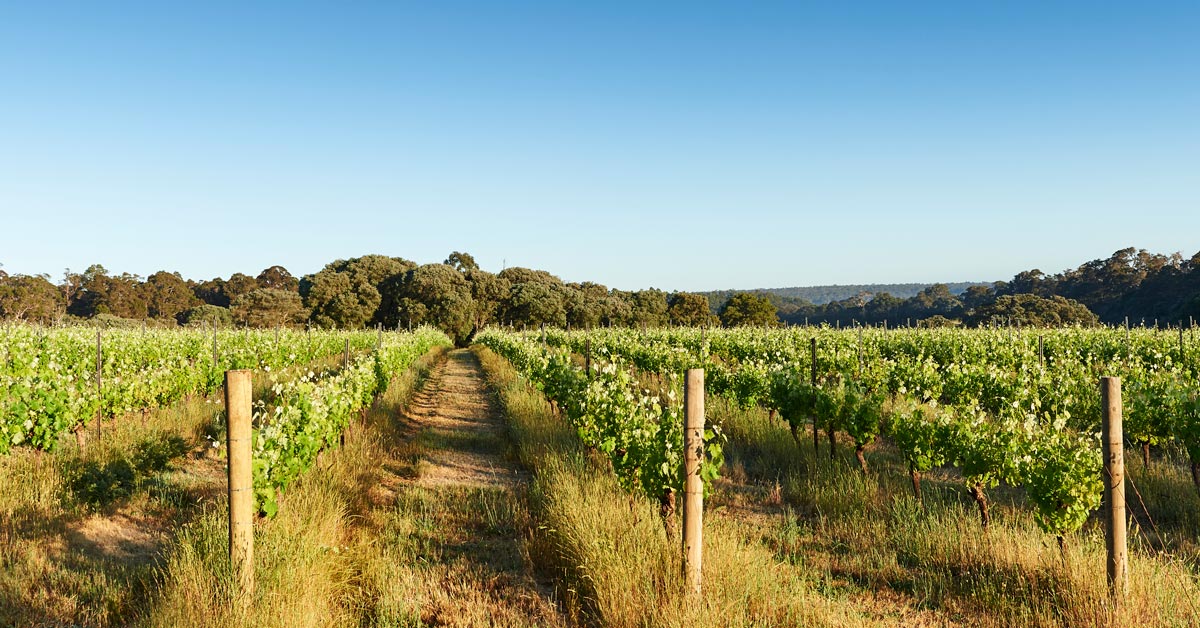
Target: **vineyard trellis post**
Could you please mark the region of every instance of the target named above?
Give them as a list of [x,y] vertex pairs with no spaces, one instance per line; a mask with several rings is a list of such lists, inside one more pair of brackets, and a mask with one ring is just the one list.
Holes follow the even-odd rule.
[[225,398],[227,414],[227,432],[230,559],[236,582],[235,605],[245,608],[250,604],[255,588],[253,561],[253,495],[251,440],[252,408],[252,371],[243,369],[225,371]]
[[1102,437],[1105,495],[1104,517],[1107,554],[1107,581],[1115,606],[1127,589],[1128,578],[1124,473],[1121,379],[1117,377],[1103,377],[1100,382],[1101,388],[1103,420],[1102,425]]
[[212,362],[214,370],[218,369],[218,355],[217,332],[216,323],[214,322],[212,326]]
[[[817,339],[814,337],[810,339],[811,367],[811,375],[810,384],[815,389],[817,385]],[[817,417],[815,412],[812,417],[813,427],[814,455],[819,452],[819,433]]]
[[102,387],[102,331],[97,328],[96,339],[96,390],[97,404],[96,423],[97,445],[101,440],[101,428],[103,408]]
[[348,369],[350,361],[350,340],[347,338],[345,341],[344,350],[343,370]]
[[1045,366],[1046,363],[1045,350],[1044,336],[1039,336],[1039,358],[1042,365]]
[[588,338],[585,338],[585,372],[588,380],[590,381],[591,377],[591,340],[589,336]]
[[700,475],[704,454],[704,369],[687,369],[684,394],[685,414],[684,444],[685,464],[683,523],[683,568],[687,586],[692,593],[700,594],[702,587],[703,527],[703,481]]

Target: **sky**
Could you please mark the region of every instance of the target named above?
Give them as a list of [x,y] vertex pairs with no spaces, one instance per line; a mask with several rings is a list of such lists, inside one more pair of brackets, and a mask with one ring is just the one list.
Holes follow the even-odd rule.
[[1018,2],[580,2],[0,3],[0,270],[53,276],[99,263],[114,273],[178,272],[202,280],[281,264],[299,277],[338,259],[378,253],[434,264],[453,251],[469,251],[487,271],[519,266],[547,269],[568,281],[594,281],[622,289],[702,290],[835,284],[1003,280],[1026,268],[1056,273],[1129,246],[1192,256],[1200,242],[1200,3]]

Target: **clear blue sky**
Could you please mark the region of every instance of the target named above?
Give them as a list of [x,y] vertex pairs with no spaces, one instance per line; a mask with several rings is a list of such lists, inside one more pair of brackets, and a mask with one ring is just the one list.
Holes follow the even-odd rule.
[[1190,255],[1200,249],[1200,3],[890,2],[875,3],[419,3],[202,3],[32,2],[0,8],[0,262],[9,273],[60,273],[99,262],[112,271],[146,275],[165,268],[198,280],[282,264],[299,276],[337,258],[379,253],[436,263],[453,250],[470,251],[487,270],[516,265],[548,269],[569,281],[594,280],[618,288],[717,289],[846,283],[996,280],[1033,267],[1054,273],[1129,246]]

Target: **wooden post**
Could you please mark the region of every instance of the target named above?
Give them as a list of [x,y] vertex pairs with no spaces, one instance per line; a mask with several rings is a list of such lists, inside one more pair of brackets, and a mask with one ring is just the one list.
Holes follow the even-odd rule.
[[1046,364],[1046,360],[1044,348],[1044,336],[1039,336],[1039,355],[1041,363],[1043,366]]
[[97,444],[101,439],[101,428],[103,407],[102,388],[102,331],[98,329],[96,336],[96,348],[97,352],[96,361],[96,376],[95,380],[97,401],[98,402],[96,420]]
[[381,350],[383,339],[383,333],[382,322],[377,325],[377,339],[376,350],[377,352]]
[[1179,332],[1179,360],[1182,365],[1185,357],[1184,336],[1182,321],[1180,321]]
[[218,355],[217,332],[215,321],[212,328],[213,333],[212,342],[212,362],[214,370],[219,368]]
[[228,475],[230,559],[237,586],[235,593],[235,605],[244,609],[249,606],[255,587],[253,560],[253,488],[251,442],[252,408],[252,370],[230,370],[225,372],[225,397],[227,416]]
[[275,330],[275,345],[278,346],[280,338],[280,328],[277,324],[277,326]]
[[[810,383],[814,389],[817,385],[817,339],[814,337],[810,339],[811,367],[811,376]],[[812,415],[813,427],[814,454],[819,453],[819,433],[817,417],[815,413]]]
[[345,341],[344,357],[343,368],[344,370],[348,369],[350,361],[350,342],[348,338]]
[[1127,589],[1128,576],[1127,557],[1123,442],[1121,380],[1116,377],[1102,377],[1101,385],[1103,421],[1102,427],[1105,497],[1106,506],[1104,513],[1107,553],[1107,580],[1116,606]]
[[704,457],[704,444],[703,440],[705,416],[704,401],[704,369],[687,369],[685,381],[685,428],[684,433],[685,477],[683,519],[683,551],[684,555],[683,570],[689,590],[694,594],[700,594],[702,586],[703,528],[703,482],[699,474]]

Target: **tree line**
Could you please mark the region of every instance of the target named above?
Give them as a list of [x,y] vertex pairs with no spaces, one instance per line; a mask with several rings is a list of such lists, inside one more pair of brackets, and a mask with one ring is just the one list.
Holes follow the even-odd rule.
[[946,284],[931,285],[910,298],[902,299],[883,292],[873,293],[863,292],[855,296],[821,305],[806,303],[781,303],[780,316],[784,322],[841,325],[861,324],[926,325],[1010,325],[1032,326],[1106,323],[1113,325],[1123,324],[1127,316],[1132,325],[1174,325],[1200,319],[1200,252],[1187,259],[1180,254],[1162,255],[1131,247],[1118,250],[1107,258],[1093,260],[1057,274],[1048,275],[1037,269],[1020,272],[1009,281],[1000,281],[987,285],[970,285],[960,293],[953,293]]
[[97,263],[80,274],[67,270],[57,285],[46,275],[10,275],[0,270],[0,319],[60,324],[82,321],[105,325],[315,326],[325,328],[360,328],[381,325],[390,329],[433,324],[461,343],[488,323],[530,328],[542,326],[585,328],[611,326],[832,324],[1021,325],[1120,323],[1124,317],[1178,321],[1200,316],[1200,253],[1188,259],[1129,248],[1053,276],[1035,270],[1020,272],[1011,281],[971,286],[957,295],[945,284],[935,284],[906,299],[883,292],[867,293],[821,305],[770,293],[730,292],[718,304],[705,294],[657,290],[623,291],[592,282],[568,283],[547,271],[515,267],[492,273],[481,269],[469,253],[454,252],[442,263],[419,265],[404,258],[372,255],[331,262],[318,272],[298,278],[281,266],[272,266],[253,276],[240,273],[204,281],[189,280],[164,270],[145,277],[125,273],[116,276]]

